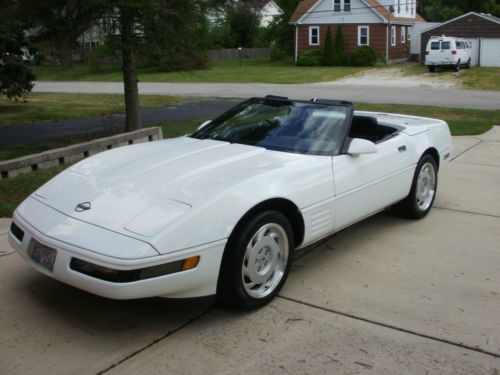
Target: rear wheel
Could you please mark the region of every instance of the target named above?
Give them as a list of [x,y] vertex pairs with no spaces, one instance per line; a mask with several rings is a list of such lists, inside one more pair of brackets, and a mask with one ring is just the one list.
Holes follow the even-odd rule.
[[460,59],[454,67],[455,72],[459,72],[460,71],[461,63],[461,62]]
[[426,216],[431,209],[436,195],[438,178],[436,160],[430,155],[426,153],[420,160],[417,166],[414,176],[410,193],[405,199],[397,204],[394,208],[397,213],[405,217],[412,219],[420,219]]
[[465,66],[466,69],[470,68],[471,64],[471,59],[470,57],[466,65]]
[[219,278],[218,295],[218,300],[227,306],[245,309],[251,309],[263,306],[275,297],[285,282],[291,265],[291,251],[294,247],[292,229],[288,219],[278,211],[266,211],[255,216],[249,220],[231,236],[227,244]]
[[433,66],[428,66],[429,73],[430,71],[431,73],[435,72],[435,67]]

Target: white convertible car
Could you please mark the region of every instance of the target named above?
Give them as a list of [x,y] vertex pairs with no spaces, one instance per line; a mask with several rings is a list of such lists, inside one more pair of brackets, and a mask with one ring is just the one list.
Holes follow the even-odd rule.
[[117,148],[86,159],[72,166],[41,187],[22,203],[15,212],[9,236],[12,246],[37,270],[60,281],[101,296],[117,299],[129,299],[159,296],[178,298],[215,295],[225,303],[242,308],[254,308],[265,304],[278,293],[289,273],[293,250],[304,247],[390,206],[407,217],[418,219],[424,217],[432,207],[436,192],[439,170],[450,156],[452,146],[449,128],[445,122],[433,119],[381,113],[355,112],[350,102],[324,100],[298,101],[280,97],[268,96],[246,100],[214,120],[203,124],[194,134],[178,138]]

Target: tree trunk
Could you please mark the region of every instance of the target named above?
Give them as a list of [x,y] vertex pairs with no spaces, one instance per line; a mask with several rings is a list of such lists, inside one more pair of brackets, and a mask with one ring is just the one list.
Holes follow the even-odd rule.
[[131,131],[139,129],[141,127],[139,114],[139,106],[138,83],[137,74],[134,57],[134,41],[133,16],[127,10],[122,8],[120,11],[122,55],[122,65],[124,85],[126,118],[125,131]]

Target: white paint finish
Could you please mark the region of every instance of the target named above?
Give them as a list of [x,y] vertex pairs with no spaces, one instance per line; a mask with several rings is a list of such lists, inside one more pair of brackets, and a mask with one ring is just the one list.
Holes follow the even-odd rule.
[[[334,171],[334,179],[336,192],[335,213],[336,211],[335,226],[336,230],[340,229],[394,203],[408,195],[412,181],[415,159],[411,153],[412,141],[407,134],[402,134],[376,145],[377,153],[355,156],[345,155],[335,156],[333,161]],[[406,151],[402,152],[398,151],[399,146],[406,146]]]
[[500,67],[500,38],[481,38],[480,62],[480,66],[485,67]]
[[[239,220],[256,205],[269,199],[280,198],[289,200],[302,211],[305,224],[304,245],[315,241],[351,223],[368,216],[402,198],[408,193],[415,164],[426,149],[433,146],[443,155],[451,150],[449,129],[443,121],[416,117],[365,112],[356,113],[377,117],[380,123],[401,126],[401,134],[378,144],[376,153],[362,155],[318,156],[272,151],[257,147],[211,140],[202,140],[186,137],[119,148],[93,156],[71,167],[40,188],[17,209],[14,219],[27,234],[21,245],[11,236],[12,245],[23,255],[32,236],[59,252],[53,278],[103,296],[122,299],[166,295],[173,297],[201,296],[215,293],[220,262],[226,240]],[[105,267],[129,270],[166,263],[198,255],[202,258],[197,268],[190,271],[124,285],[103,282],[69,270],[71,254]],[[92,209],[76,213],[75,205],[91,201]],[[399,151],[399,146],[407,146],[404,152]]]
[[411,42],[411,54],[416,54],[420,55],[421,51],[421,34],[428,29],[432,27],[441,24],[439,23],[423,22],[419,22],[409,27],[409,31]]
[[260,26],[262,27],[266,27],[279,16],[284,13],[283,12],[282,10],[275,1],[271,0],[272,1],[269,1],[263,6],[259,12],[260,22]]
[[479,44],[480,46],[479,38],[466,38],[467,41],[471,43],[471,66],[478,66],[479,62]]
[[[472,47],[466,39],[444,36],[439,37],[431,37],[428,42],[426,48],[425,65],[436,66],[456,65],[460,62],[461,66],[469,62],[469,59],[472,64]],[[459,48],[459,44],[463,44],[467,48]],[[435,44],[439,49],[433,49]],[[448,46],[443,48],[444,45]]]
[[383,23],[382,18],[375,13],[361,0],[351,0],[351,12],[333,12],[333,0],[320,0],[318,4],[311,9],[310,13],[304,15],[299,21],[300,24],[345,24],[368,23]]

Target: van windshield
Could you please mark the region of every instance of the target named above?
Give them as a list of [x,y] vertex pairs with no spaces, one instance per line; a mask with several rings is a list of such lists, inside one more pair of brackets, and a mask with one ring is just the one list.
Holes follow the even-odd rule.
[[440,48],[440,42],[432,42],[431,45],[431,50],[439,50]]
[[449,50],[450,48],[450,42],[448,41],[446,42],[441,42],[441,49],[444,50]]

